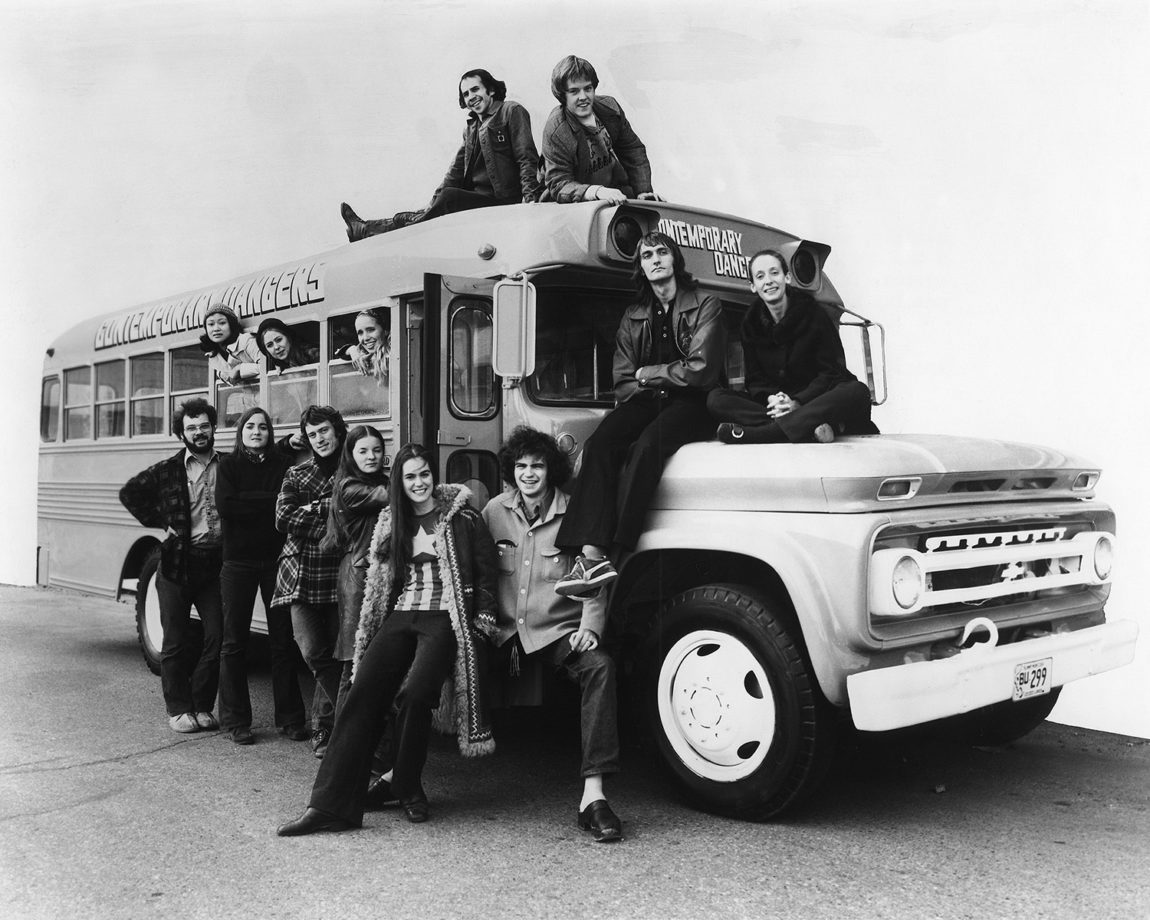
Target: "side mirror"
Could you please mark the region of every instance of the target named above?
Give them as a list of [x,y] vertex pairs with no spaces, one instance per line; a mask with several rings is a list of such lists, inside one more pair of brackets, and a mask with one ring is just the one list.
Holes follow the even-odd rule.
[[517,280],[508,278],[495,283],[493,294],[493,350],[492,361],[495,374],[505,378],[524,378],[535,371],[536,308],[536,290],[531,282],[522,278]]

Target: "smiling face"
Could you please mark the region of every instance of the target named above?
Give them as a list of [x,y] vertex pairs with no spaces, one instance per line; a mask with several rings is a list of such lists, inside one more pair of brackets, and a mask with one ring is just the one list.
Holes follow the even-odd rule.
[[434,504],[433,492],[434,480],[432,471],[427,462],[424,458],[413,458],[404,462],[401,474],[401,482],[405,496],[412,504],[414,513],[418,515],[424,514],[431,510]]
[[371,435],[366,435],[358,440],[352,448],[352,458],[360,472],[366,475],[373,475],[379,472],[382,466],[384,454],[384,448],[382,442],[377,438]]
[[786,302],[786,285],[791,279],[785,268],[775,256],[767,254],[756,257],[748,268],[751,276],[751,288],[768,308],[778,309]]
[[270,439],[270,429],[267,418],[261,413],[256,413],[244,423],[242,430],[242,442],[245,447],[254,451],[261,451],[267,447]]
[[305,433],[312,449],[317,457],[324,458],[331,456],[339,447],[339,441],[332,423],[328,421],[324,421],[319,424],[305,424]]
[[359,347],[370,353],[377,353],[384,339],[384,332],[378,321],[371,315],[364,314],[356,317],[355,326]]
[[579,120],[585,122],[593,118],[593,104],[596,94],[596,88],[590,79],[576,78],[568,81],[564,103],[566,111]]
[[467,108],[479,117],[484,117],[489,113],[495,101],[493,93],[487,89],[482,80],[477,76],[470,76],[463,79],[460,84],[460,92]]
[[548,469],[546,460],[543,456],[535,454],[526,454],[515,461],[514,466],[514,480],[516,487],[526,502],[533,503],[540,501],[545,494],[548,486]]
[[224,342],[228,339],[230,332],[230,325],[227,317],[220,313],[213,313],[204,320],[205,333],[210,341],[217,344]]
[[266,331],[263,335],[263,345],[269,355],[278,361],[286,361],[291,347],[291,339],[281,331],[273,328]]

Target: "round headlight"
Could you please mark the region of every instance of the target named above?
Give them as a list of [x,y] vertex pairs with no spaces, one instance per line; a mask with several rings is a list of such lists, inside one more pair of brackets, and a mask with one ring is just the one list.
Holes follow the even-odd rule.
[[1105,581],[1110,577],[1112,571],[1114,555],[1114,550],[1112,542],[1108,537],[1102,536],[1095,542],[1093,563],[1096,574],[1099,579]]
[[925,587],[925,583],[922,570],[916,559],[910,556],[904,556],[894,567],[891,576],[891,584],[893,596],[901,608],[908,610],[918,604]]
[[625,216],[617,219],[612,227],[611,232],[612,239],[617,250],[625,259],[633,258],[644,230],[635,218],[629,216]]

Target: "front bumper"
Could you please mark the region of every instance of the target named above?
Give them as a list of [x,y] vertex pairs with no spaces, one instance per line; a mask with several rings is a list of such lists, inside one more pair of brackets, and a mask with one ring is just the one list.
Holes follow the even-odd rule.
[[1133,621],[1123,620],[1067,633],[1056,634],[995,647],[979,644],[950,658],[913,663],[852,674],[846,680],[853,723],[860,730],[881,732],[957,715],[1011,698],[1015,666],[1040,659],[1052,658],[1052,688],[1129,664],[1133,659],[1139,627]]

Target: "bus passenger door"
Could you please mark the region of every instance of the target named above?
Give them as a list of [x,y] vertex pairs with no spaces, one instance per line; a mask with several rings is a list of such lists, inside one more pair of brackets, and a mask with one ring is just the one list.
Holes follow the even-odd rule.
[[497,456],[501,443],[501,384],[492,367],[493,335],[491,294],[494,284],[492,280],[426,275],[423,324],[423,444],[437,449],[439,481],[464,483],[473,491],[475,507],[481,509],[488,499],[502,491]]

